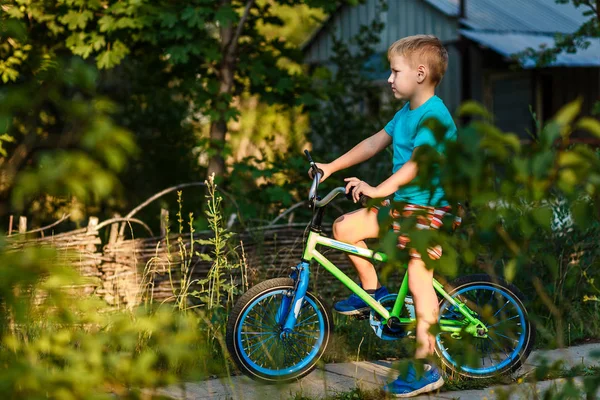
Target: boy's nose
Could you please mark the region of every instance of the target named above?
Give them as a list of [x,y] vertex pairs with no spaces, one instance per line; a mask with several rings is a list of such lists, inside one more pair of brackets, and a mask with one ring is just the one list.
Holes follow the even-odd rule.
[[393,74],[390,74],[389,78],[388,78],[387,82],[391,84],[392,82],[393,84]]

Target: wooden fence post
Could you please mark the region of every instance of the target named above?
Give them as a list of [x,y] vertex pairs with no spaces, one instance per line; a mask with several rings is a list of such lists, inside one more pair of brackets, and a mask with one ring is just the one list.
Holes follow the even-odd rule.
[[98,217],[90,217],[88,223],[87,229],[87,233],[92,233],[96,231],[96,226],[97,226],[99,221]]
[[[114,223],[110,225],[110,230],[108,243],[111,244],[116,243],[118,239],[119,229],[119,223]],[[119,218],[121,214],[116,213],[112,216],[115,218]]]
[[20,216],[19,221],[19,227],[18,229],[19,233],[25,233],[27,230],[27,217],[23,216]]
[[161,237],[165,237],[167,233],[167,227],[169,214],[168,210],[164,209],[161,208],[160,221],[160,233]]
[[[89,235],[93,235],[98,236],[98,232],[96,228],[96,225],[97,227],[99,221],[98,217],[90,217],[88,223],[87,230],[87,234]],[[96,245],[92,243],[85,245],[85,250],[95,252],[96,250]]]

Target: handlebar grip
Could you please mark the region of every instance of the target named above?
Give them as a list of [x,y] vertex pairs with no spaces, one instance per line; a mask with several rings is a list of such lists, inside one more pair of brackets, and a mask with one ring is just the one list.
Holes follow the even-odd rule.
[[304,152],[308,159],[310,163],[314,163],[314,161],[313,161],[311,156],[308,150],[304,150]]
[[[371,197],[365,195],[361,195],[359,198],[358,204],[362,207],[366,208],[368,204],[368,203],[371,199]],[[346,194],[346,198],[352,201],[353,201],[352,193],[354,189],[354,187]]]
[[324,171],[321,169],[314,166],[309,171],[309,175],[311,179],[314,179],[316,173],[320,173],[322,178],[324,174]]

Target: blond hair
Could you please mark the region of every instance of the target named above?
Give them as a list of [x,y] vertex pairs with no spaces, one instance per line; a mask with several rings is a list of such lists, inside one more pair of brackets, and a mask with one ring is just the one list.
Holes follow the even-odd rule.
[[432,35],[416,35],[403,38],[393,43],[388,50],[388,61],[395,55],[400,55],[406,58],[410,65],[413,67],[418,63],[422,63],[428,66],[431,80],[436,86],[440,83],[446,71],[448,63],[448,55],[447,51],[438,38]]

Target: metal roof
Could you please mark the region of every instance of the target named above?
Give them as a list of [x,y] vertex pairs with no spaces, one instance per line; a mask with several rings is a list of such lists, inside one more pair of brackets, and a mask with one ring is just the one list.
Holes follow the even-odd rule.
[[459,0],[425,0],[426,3],[428,3],[442,12],[447,15],[455,17],[459,15]]
[[[463,29],[459,32],[466,37],[507,57],[531,47],[537,50],[541,44],[547,47],[554,47],[555,42],[552,35],[540,35],[524,33],[498,32],[483,32]],[[575,54],[563,52],[559,54],[556,60],[549,66],[590,67],[596,67],[600,66],[600,38],[590,38],[590,46],[584,50],[579,49]],[[531,59],[522,64],[524,68],[532,68],[536,65]]]
[[[565,4],[558,4],[553,0],[464,0],[466,5],[466,16],[460,22],[465,26],[472,29],[483,30],[528,32],[545,33],[572,33],[590,18],[582,15],[587,8],[583,6],[576,9],[571,3]],[[424,0],[447,15],[454,17],[458,16],[460,0]]]

